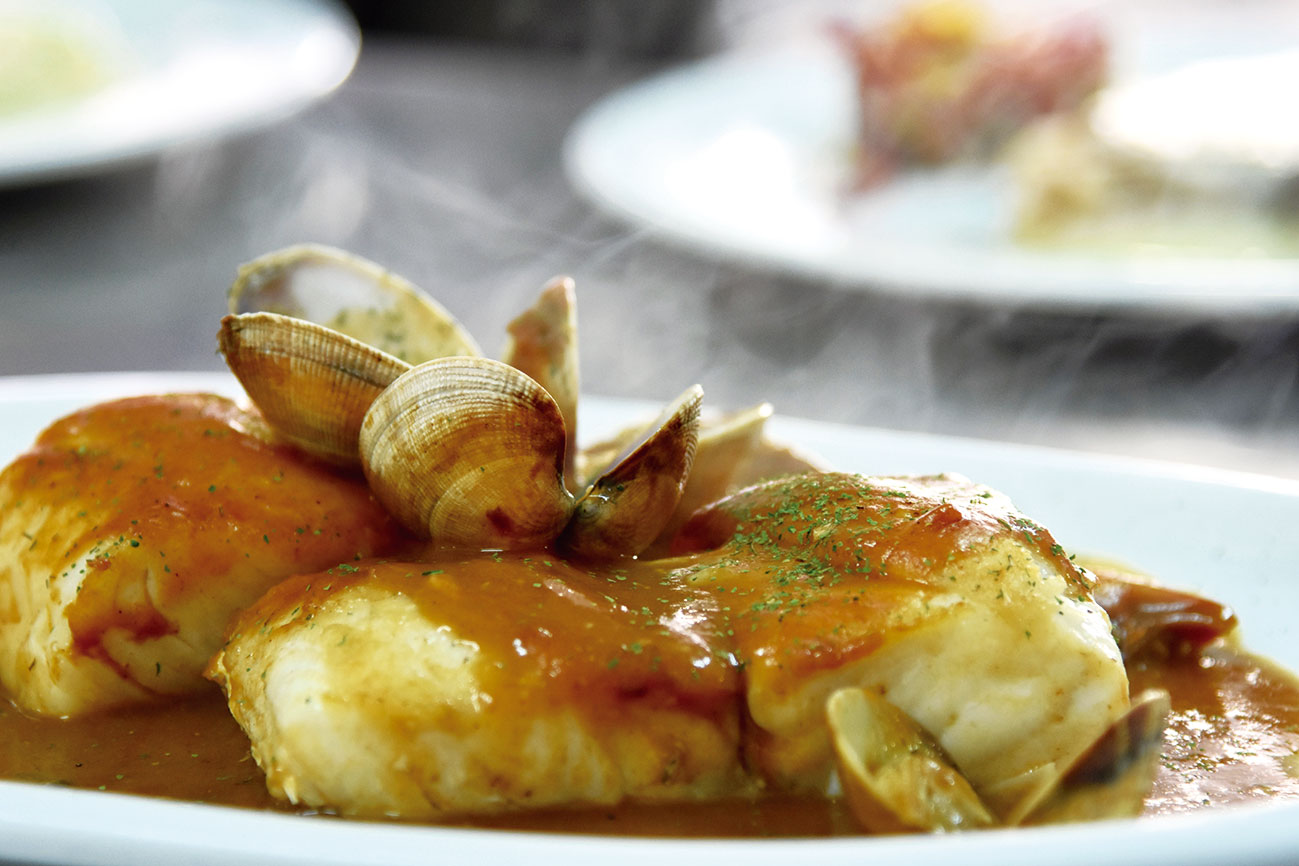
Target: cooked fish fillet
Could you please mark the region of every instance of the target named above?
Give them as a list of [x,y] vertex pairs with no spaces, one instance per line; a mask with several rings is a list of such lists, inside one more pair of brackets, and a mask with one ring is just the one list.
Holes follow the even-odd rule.
[[676,539],[676,552],[713,549],[712,559],[693,575],[697,585],[732,601],[726,627],[744,664],[746,708],[757,729],[746,744],[751,762],[772,785],[794,788],[825,787],[834,761],[823,717],[825,701],[837,688],[867,687],[888,699],[933,734],[992,807],[1005,810],[1021,792],[1017,783],[1034,770],[1075,757],[1128,707],[1128,682],[1108,616],[1092,597],[1091,586],[1046,530],[1019,513],[1005,496],[959,477],[867,478],[837,474],[810,474],[751,487],[698,513]]
[[431,818],[535,807],[748,794],[762,787],[826,790],[834,762],[823,714],[827,697],[847,684],[876,690],[929,730],[994,808],[1013,806],[1018,779],[1082,751],[1127,705],[1127,679],[1105,614],[1092,600],[1089,584],[1044,530],[1020,515],[999,493],[953,478],[884,479],[813,473],[746,489],[699,512],[683,529],[671,559],[580,569],[544,555],[490,555],[425,563],[377,562],[292,578],[239,617],[209,672],[223,687],[274,793],[301,804],[352,814]]
[[737,674],[716,652],[705,629],[714,612],[686,583],[656,572],[609,572],[591,575],[551,557],[499,554],[437,563],[372,562],[294,578],[277,587],[237,619],[227,646],[215,656],[209,674],[226,689],[231,711],[247,732],[271,792],[294,803],[355,815],[431,819],[533,808],[712,797],[744,790],[748,783],[741,766]]
[[0,474],[0,684],[21,707],[41,714],[68,715],[206,688],[202,669],[221,641],[230,616],[288,575],[391,550],[406,540],[359,479],[346,478],[268,440],[260,418],[213,394],[131,398],[84,409],[57,422]]

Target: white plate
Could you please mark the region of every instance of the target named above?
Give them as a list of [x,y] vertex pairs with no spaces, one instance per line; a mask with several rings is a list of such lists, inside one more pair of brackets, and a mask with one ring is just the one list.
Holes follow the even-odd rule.
[[[1245,807],[1162,818],[1065,827],[982,832],[963,836],[816,840],[707,841],[626,839],[421,827],[327,820],[17,783],[0,783],[0,859],[63,864],[136,864],[150,862],[289,864],[527,863],[544,866],[716,863],[783,864],[793,861],[880,866],[956,862],[971,866],[1098,864],[1110,866],[1193,866],[1197,864],[1299,862],[1299,803]],[[1231,603],[1239,613],[1247,645],[1299,670],[1298,582],[1293,579],[1293,527],[1299,524],[1299,484],[1148,462],[1122,461],[1057,451],[844,427],[777,417],[772,431],[815,450],[844,469],[869,473],[956,471],[1003,489],[1073,550],[1115,556],[1178,585],[1199,588]],[[214,374],[105,374],[0,379],[0,463],[25,448],[39,429],[63,413],[97,400],[132,394],[197,389],[239,393],[232,377]],[[582,423],[589,432],[613,429],[646,406],[594,398],[585,405]]]
[[74,176],[152,156],[180,144],[243,131],[281,119],[331,91],[349,75],[359,52],[360,34],[348,11],[331,0],[9,0],[0,4],[0,14],[22,10],[22,21],[36,16],[83,38],[100,40],[115,58],[118,74],[101,87],[71,101],[0,115],[0,186]]
[[1137,257],[1028,249],[1012,241],[1012,186],[1003,169],[959,168],[904,174],[881,189],[856,198],[844,194],[851,167],[855,99],[851,75],[842,59],[819,50],[760,55],[725,55],[666,73],[619,91],[593,106],[569,132],[565,165],[575,186],[599,205],[666,238],[698,249],[815,278],[840,288],[1050,307],[1108,307],[1264,313],[1299,310],[1299,259],[1159,255]]

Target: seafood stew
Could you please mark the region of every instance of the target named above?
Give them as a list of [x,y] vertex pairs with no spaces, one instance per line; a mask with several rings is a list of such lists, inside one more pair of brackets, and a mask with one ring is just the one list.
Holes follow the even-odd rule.
[[[248,754],[247,740],[224,708],[217,693],[172,704],[165,712],[142,707],[69,721],[38,719],[9,707],[0,719],[5,749],[3,778],[167,797],[258,809],[283,810],[266,791],[263,776]],[[1129,669],[1135,691],[1158,685],[1171,691],[1174,706],[1164,763],[1145,806],[1146,814],[1204,811],[1207,799],[1218,805],[1296,797],[1293,761],[1296,702],[1293,679],[1273,667],[1222,647],[1209,649],[1207,665],[1194,659],[1149,659]],[[722,836],[815,836],[861,832],[842,803],[798,797],[683,807],[637,806],[581,811],[553,811],[474,819],[469,824],[480,827],[641,835]],[[964,443],[923,442],[796,423],[788,432],[817,438],[823,451],[870,449],[885,465],[906,466],[919,448],[950,458]],[[65,400],[6,400],[18,421],[33,418],[32,428],[113,391],[74,383],[77,391]],[[1146,477],[1133,505],[1145,508],[1171,488],[1178,499],[1189,495],[1185,483]],[[160,376],[156,390],[201,387],[235,391],[223,377],[185,378]],[[976,447],[965,459],[983,464],[989,478],[1019,471],[1012,458],[999,459]],[[1079,477],[1066,466],[1046,464],[1039,471],[1054,484],[1074,484]],[[1121,474],[1101,466],[1083,467],[1117,489],[1128,492]],[[595,423],[606,428],[629,409],[605,402]],[[1270,630],[1261,613],[1246,617],[1247,636]],[[6,448],[21,448],[29,434],[7,430]],[[1211,529],[1203,541],[1208,549],[1220,542]],[[1260,563],[1245,558],[1241,568],[1249,572]],[[1103,538],[1113,531],[1099,524],[1094,531]],[[117,384],[134,392],[128,379]],[[1211,486],[1202,492],[1221,497]]]

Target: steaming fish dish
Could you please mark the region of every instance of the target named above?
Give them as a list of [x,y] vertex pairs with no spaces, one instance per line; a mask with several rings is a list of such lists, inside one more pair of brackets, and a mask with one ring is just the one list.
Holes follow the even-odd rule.
[[[710,834],[950,831],[1130,815],[1198,806],[1193,755],[1178,752],[1179,736],[1226,692],[1254,708],[1251,751],[1266,737],[1271,762],[1222,759],[1253,774],[1220,799],[1299,795],[1285,758],[1296,750],[1299,691],[1290,677],[1236,648],[1230,609],[1108,568],[1084,569],[1003,494],[956,475],[866,477],[838,472],[764,434],[770,407],[714,415],[691,386],[654,418],[598,444],[576,446],[577,364],[574,285],[558,278],[512,324],[501,360],[488,359],[449,314],[414,286],[372,264],[324,247],[291,247],[241,268],[217,341],[251,406],[198,394],[147,396],[90,407],[57,422],[0,475],[0,681],[19,710],[0,715],[7,740],[49,744],[0,757],[6,777],[344,816],[514,827],[676,833],[701,814]],[[209,776],[168,758],[199,735],[215,745]],[[84,748],[88,732],[118,731],[119,745],[97,744],[98,763],[60,760]],[[1243,731],[1226,723],[1216,744],[1228,748]]]

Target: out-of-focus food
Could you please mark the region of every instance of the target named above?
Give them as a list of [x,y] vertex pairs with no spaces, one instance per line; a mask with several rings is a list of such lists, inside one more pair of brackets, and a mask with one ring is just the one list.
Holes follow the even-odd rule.
[[0,475],[0,680],[7,694],[30,712],[64,716],[203,690],[203,666],[221,643],[227,620],[289,574],[397,551],[409,538],[375,500],[361,479],[339,475],[288,446],[275,443],[262,418],[212,394],[132,398],[91,407],[56,422]]
[[992,18],[990,7],[971,0],[929,0],[905,5],[892,19],[867,27],[837,26],[836,33],[855,74],[858,118],[854,189],[867,191],[905,168],[931,168],[963,161],[991,162],[1009,168],[1013,239],[1035,247],[1082,250],[1102,254],[1287,257],[1299,254],[1299,122],[1284,107],[1299,69],[1299,51],[1199,60],[1147,78],[1109,82],[1108,38],[1097,22],[1083,16],[1016,26]]
[[1006,151],[1018,194],[1016,229],[1021,240],[1039,244],[1109,251],[1213,255],[1292,256],[1299,252],[1299,120],[1283,109],[1291,83],[1299,73],[1299,51],[1196,62],[1157,76],[1104,88],[1087,111],[1045,119],[1029,126]]
[[67,4],[27,2],[23,0],[0,1],[0,118],[34,114],[58,109],[103,89],[131,67],[130,52],[110,15],[95,15]]
[[1084,19],[1016,30],[993,20],[981,5],[965,0],[930,0],[909,5],[881,25],[863,28],[840,24],[836,31],[854,70],[858,98],[857,185],[866,188],[886,179],[899,168],[911,165],[936,165],[958,159],[994,156],[1010,137],[1035,118],[1077,108],[1103,85],[1107,75],[1109,50],[1098,26]]

